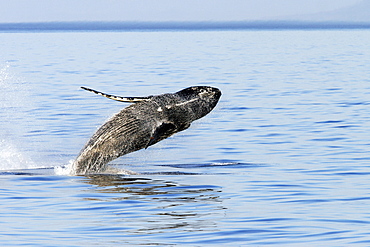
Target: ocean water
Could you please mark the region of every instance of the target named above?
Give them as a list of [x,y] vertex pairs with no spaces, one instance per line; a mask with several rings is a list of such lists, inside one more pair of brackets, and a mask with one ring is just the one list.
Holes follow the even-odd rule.
[[[253,31],[85,32],[52,32],[0,33],[0,239],[3,246],[264,246],[370,246],[370,30],[307,30]],[[193,123],[191,127],[147,149],[132,153],[112,162],[116,167],[141,173],[137,175],[107,175],[69,176],[63,167],[76,157],[82,147],[97,128],[111,116],[127,105],[97,96],[78,88],[84,86],[105,92],[125,96],[145,96],[177,91],[192,85],[207,85],[220,88],[223,94],[217,107],[209,115]]]

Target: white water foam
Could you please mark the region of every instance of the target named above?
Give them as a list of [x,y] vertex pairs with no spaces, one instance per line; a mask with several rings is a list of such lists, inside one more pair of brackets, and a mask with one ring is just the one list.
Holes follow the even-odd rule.
[[[139,175],[140,173],[112,166],[108,165],[106,170],[98,174],[123,175]],[[67,176],[69,175],[72,176],[76,175],[74,170],[73,168],[73,164],[74,160],[70,160],[68,164],[64,166],[58,166],[54,167],[54,171],[56,175],[60,175]]]

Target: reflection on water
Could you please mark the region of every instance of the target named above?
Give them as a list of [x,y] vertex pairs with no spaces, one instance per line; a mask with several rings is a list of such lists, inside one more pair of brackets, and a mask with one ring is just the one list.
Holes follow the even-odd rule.
[[[126,217],[132,213],[134,225],[138,227],[129,231],[137,234],[159,232],[166,230],[179,228],[183,231],[188,231],[199,230],[204,231],[210,228],[217,228],[217,215],[222,216],[224,208],[220,197],[221,187],[210,185],[183,185],[170,180],[154,179],[143,177],[125,177],[117,175],[91,175],[84,177],[83,182],[96,186],[88,190],[90,192],[82,197],[86,200],[108,202],[115,202],[117,207],[115,214],[125,216],[120,220],[127,225],[130,218]],[[140,211],[145,211],[145,213],[140,213]]]

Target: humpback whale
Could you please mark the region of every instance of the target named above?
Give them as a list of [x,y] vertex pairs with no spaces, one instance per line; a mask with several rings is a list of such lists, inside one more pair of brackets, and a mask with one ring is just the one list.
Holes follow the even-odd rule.
[[82,149],[77,157],[72,164],[72,174],[79,175],[98,173],[104,172],[107,167],[107,163],[121,156],[150,146],[176,133],[184,130],[188,128],[192,122],[203,117],[212,111],[218,102],[221,96],[221,91],[217,88],[206,86],[192,86],[184,89],[175,93],[168,93],[159,95],[143,97],[126,97],[116,96],[104,93],[85,87],[80,88],[117,101],[132,103],[131,105],[123,109],[112,117],[99,128]]

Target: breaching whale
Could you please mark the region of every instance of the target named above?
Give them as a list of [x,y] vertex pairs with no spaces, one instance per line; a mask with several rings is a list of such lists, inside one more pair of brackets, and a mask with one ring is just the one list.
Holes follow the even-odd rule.
[[217,88],[206,86],[192,86],[177,92],[145,97],[125,97],[110,95],[91,89],[83,87],[81,88],[111,99],[123,102],[128,102],[133,104],[123,109],[112,117],[98,129],[82,149],[72,165],[72,174],[77,175],[90,174],[103,172],[106,168],[107,163],[121,156],[150,146],[176,133],[184,130],[188,128],[192,122],[208,114],[217,104],[221,96],[221,91]]

